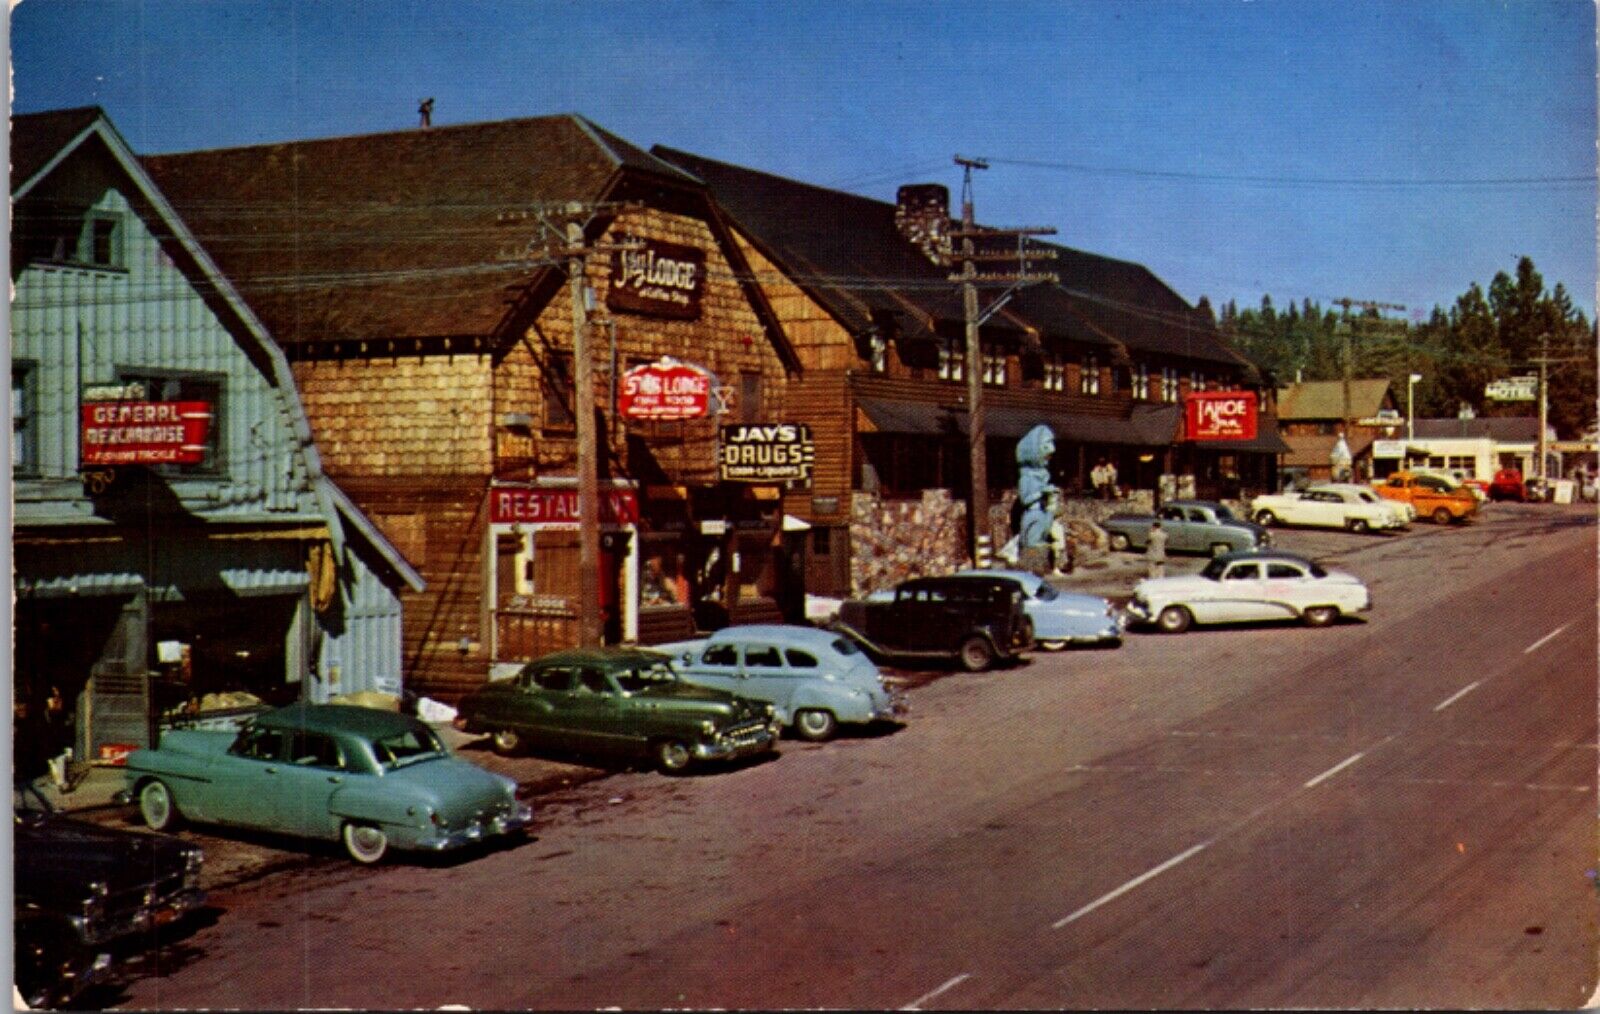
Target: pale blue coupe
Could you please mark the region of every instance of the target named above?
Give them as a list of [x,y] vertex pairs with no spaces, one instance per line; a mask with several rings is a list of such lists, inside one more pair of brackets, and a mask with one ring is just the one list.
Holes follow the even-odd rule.
[[963,571],[959,573],[1009,578],[1021,585],[1025,594],[1024,611],[1033,625],[1035,642],[1041,649],[1058,650],[1069,644],[1116,646],[1121,643],[1125,621],[1120,611],[1113,608],[1105,598],[1087,594],[1061,591],[1037,575],[1021,570],[992,569]]

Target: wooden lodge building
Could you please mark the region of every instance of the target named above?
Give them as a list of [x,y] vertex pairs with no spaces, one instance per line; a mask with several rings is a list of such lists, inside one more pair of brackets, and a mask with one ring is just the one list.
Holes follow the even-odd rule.
[[[887,498],[914,496],[936,486],[966,498],[969,490],[964,323],[960,291],[949,279],[959,272],[947,189],[938,185],[904,186],[893,204],[815,186],[658,146],[652,153],[705,183],[730,221],[740,253],[751,265],[803,366],[788,388],[789,416],[810,426],[817,446],[811,495],[791,497],[786,509],[813,526],[805,572],[809,592],[850,594],[848,554],[852,549],[852,494],[863,490]],[[1286,451],[1272,416],[1272,392],[1255,367],[1227,344],[1211,323],[1143,266],[1055,245],[1056,260],[1034,262],[1034,269],[1057,273],[1059,282],[1024,287],[982,327],[989,488],[996,492],[1016,485],[1016,439],[1041,421],[1053,427],[1058,449],[1051,463],[1056,483],[1069,494],[1089,492],[1089,472],[1101,457],[1115,463],[1123,486],[1155,490],[1163,475],[1192,476],[1195,495],[1214,497],[1248,495],[1276,489],[1276,456]],[[1251,389],[1261,398],[1258,436],[1252,441],[1201,443],[1183,441],[1182,407],[1189,391]],[[979,299],[985,307],[1002,293],[989,289]]]
[[[408,601],[405,617],[405,679],[417,692],[450,699],[496,670],[577,641],[578,565],[573,364],[574,299],[566,275],[562,234],[572,202],[580,204],[589,345],[594,355],[602,504],[601,598],[606,640],[657,643],[722,623],[780,619],[779,599],[794,611],[802,601],[779,552],[788,498],[782,482],[722,479],[720,427],[788,423],[785,383],[801,362],[718,208],[697,179],[575,115],[564,115],[148,157],[144,164],[210,248],[218,264],[286,352],[326,469],[420,571],[428,589]],[[665,357],[662,376],[700,377],[713,414],[696,419],[624,418],[614,397],[621,379]]]

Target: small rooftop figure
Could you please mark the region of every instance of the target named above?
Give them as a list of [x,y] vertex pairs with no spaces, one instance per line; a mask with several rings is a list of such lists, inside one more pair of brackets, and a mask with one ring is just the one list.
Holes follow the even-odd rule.
[[431,126],[431,118],[434,102],[434,97],[429,97],[421,101],[418,111],[420,116],[420,127],[427,128]]

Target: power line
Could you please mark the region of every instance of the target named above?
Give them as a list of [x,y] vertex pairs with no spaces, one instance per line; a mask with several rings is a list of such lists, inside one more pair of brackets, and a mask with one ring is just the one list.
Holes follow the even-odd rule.
[[1422,179],[1367,177],[1299,177],[1280,175],[1218,174],[1091,165],[1092,164],[990,156],[986,159],[991,163],[1102,175],[1206,183],[1235,183],[1264,186],[1383,188],[1425,188],[1557,186],[1596,186],[1596,175],[1499,177],[1470,178],[1466,177]]

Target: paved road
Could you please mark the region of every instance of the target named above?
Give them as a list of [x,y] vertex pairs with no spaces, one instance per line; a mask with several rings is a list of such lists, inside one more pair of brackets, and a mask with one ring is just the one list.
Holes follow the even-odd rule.
[[915,690],[911,724],[896,733],[810,745],[786,742],[781,759],[703,777],[620,774],[541,799],[538,837],[522,846],[457,863],[359,870],[329,859],[212,895],[224,912],[165,955],[163,972],[131,983],[122,1006],[805,1007],[1578,1007],[1596,989],[1596,820],[1596,542],[1593,509],[1505,506],[1466,528],[1420,526],[1399,539],[1296,532],[1283,537],[1367,578],[1377,602],[1368,619],[1321,630],[1279,626],[1131,636],[1123,649],[1046,655],[1010,672],[944,678]]

